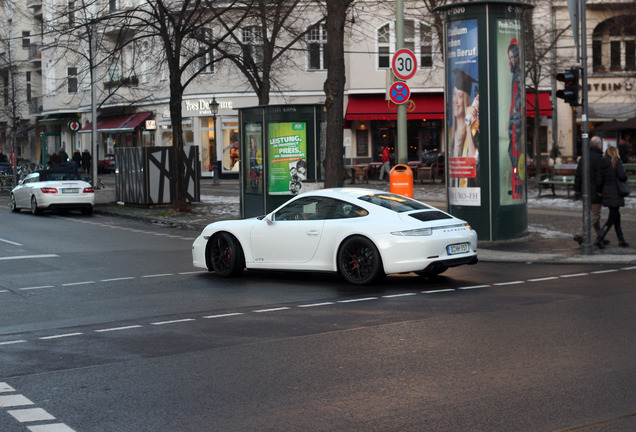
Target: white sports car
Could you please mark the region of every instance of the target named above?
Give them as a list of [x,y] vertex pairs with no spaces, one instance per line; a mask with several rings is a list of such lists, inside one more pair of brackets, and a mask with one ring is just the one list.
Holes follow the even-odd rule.
[[39,170],[30,174],[10,192],[11,211],[18,212],[22,209],[29,209],[34,214],[38,214],[45,210],[79,210],[84,214],[91,214],[95,201],[95,194],[92,186],[83,180],[74,170]]
[[414,272],[423,276],[437,275],[454,266],[477,263],[477,234],[466,222],[428,205],[406,197],[377,190],[353,188],[336,188],[308,192],[297,196],[267,215],[250,219],[215,222],[207,226],[194,242],[192,249],[194,266],[214,271],[217,275],[227,277],[240,274],[244,268],[338,272],[348,282],[360,285],[369,284],[387,274]]

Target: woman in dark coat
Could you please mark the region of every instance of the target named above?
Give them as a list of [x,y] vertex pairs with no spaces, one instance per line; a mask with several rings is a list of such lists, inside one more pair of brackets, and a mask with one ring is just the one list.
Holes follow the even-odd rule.
[[625,241],[621,227],[619,209],[625,205],[624,198],[618,194],[618,181],[627,181],[627,176],[620,159],[618,149],[610,145],[606,151],[604,156],[600,163],[599,172],[597,173],[596,180],[597,191],[602,195],[602,200],[603,206],[609,208],[609,216],[607,221],[594,241],[594,245],[603,249],[603,239],[613,225],[619,241],[619,247],[628,247],[629,245]]

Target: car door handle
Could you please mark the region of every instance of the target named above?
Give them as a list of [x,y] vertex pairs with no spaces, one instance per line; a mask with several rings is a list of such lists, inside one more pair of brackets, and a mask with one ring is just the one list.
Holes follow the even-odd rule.
[[320,233],[320,231],[316,230],[309,230],[311,231],[307,231],[307,235],[310,236],[318,236]]

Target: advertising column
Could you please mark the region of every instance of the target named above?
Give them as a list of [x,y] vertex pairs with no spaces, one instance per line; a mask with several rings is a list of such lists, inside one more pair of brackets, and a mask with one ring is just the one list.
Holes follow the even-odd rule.
[[448,155],[447,182],[448,209],[452,214],[468,221],[477,232],[480,240],[505,240],[527,235],[526,148],[525,80],[523,68],[524,54],[522,15],[524,9],[533,7],[525,2],[485,2],[455,3],[437,8],[445,17],[446,67],[445,103],[446,151]]

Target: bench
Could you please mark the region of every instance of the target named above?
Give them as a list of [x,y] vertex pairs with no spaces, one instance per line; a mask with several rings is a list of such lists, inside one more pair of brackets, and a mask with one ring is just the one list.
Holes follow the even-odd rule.
[[575,175],[551,175],[539,180],[538,185],[539,192],[538,196],[540,197],[543,190],[548,188],[551,189],[553,196],[556,196],[555,189],[556,186],[565,186],[567,193],[568,199],[570,196],[570,191],[574,189]]

